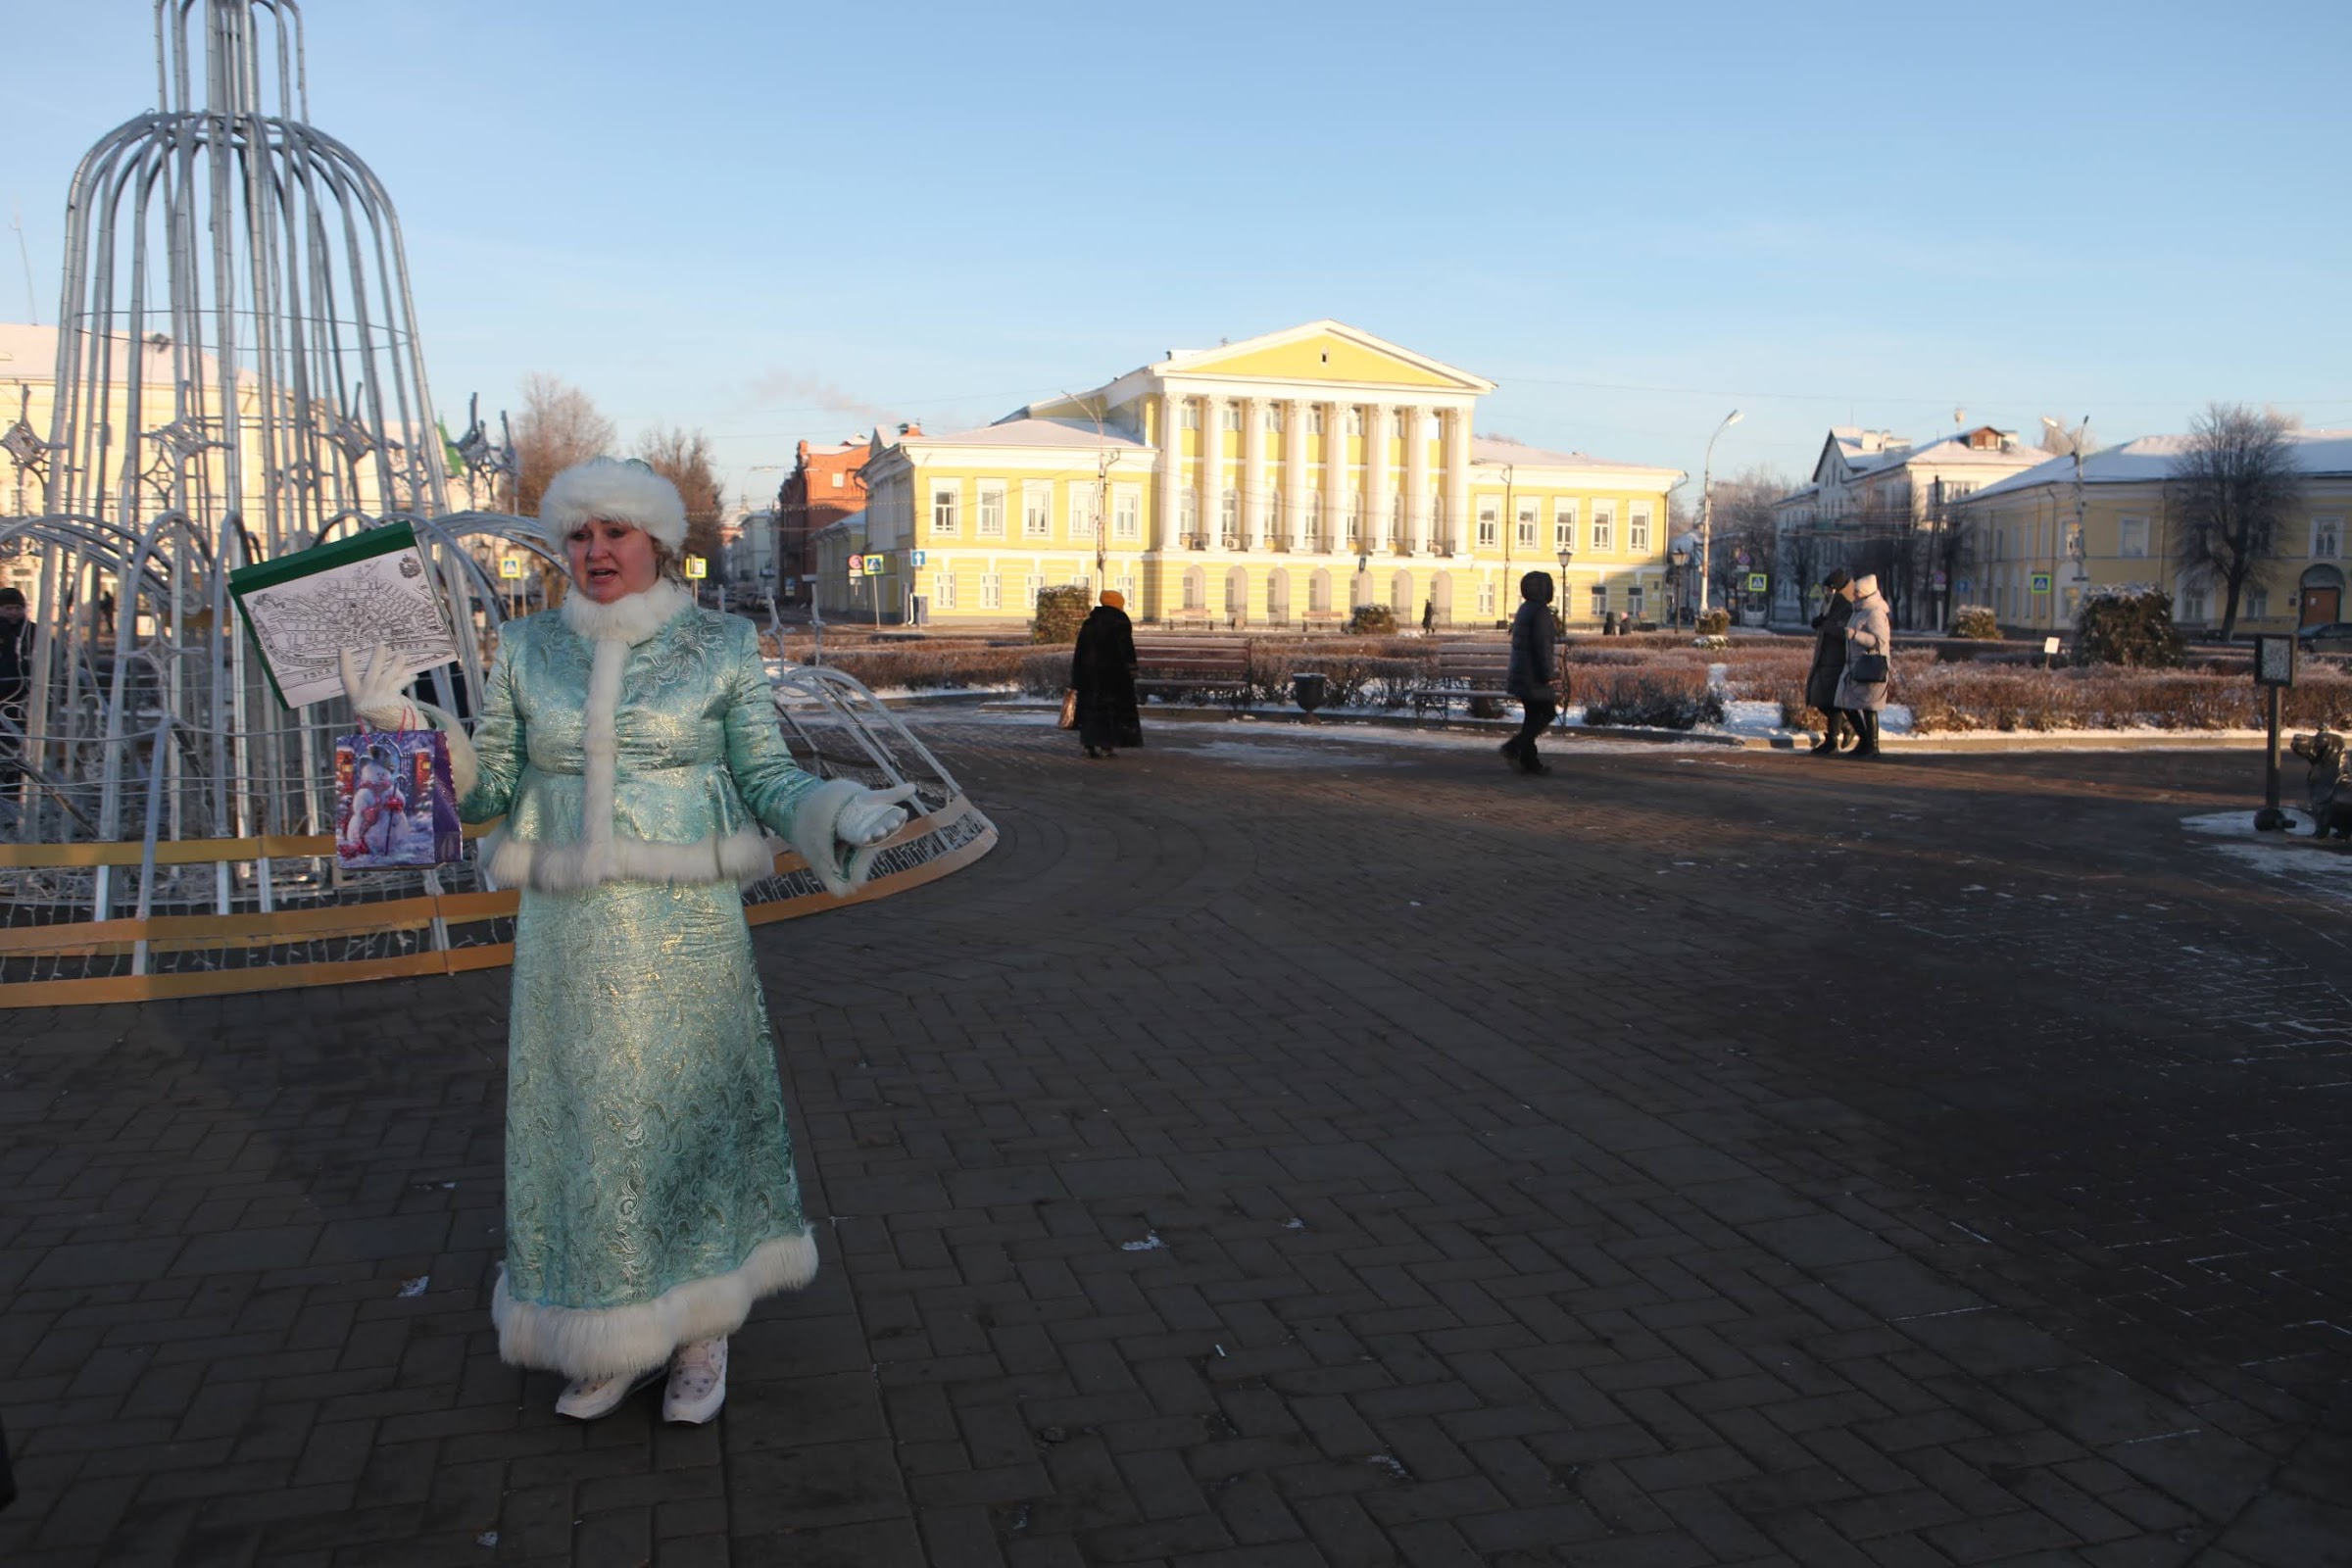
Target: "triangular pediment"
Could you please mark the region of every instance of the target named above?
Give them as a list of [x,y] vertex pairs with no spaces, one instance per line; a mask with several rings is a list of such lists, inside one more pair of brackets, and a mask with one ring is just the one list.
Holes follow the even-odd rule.
[[1324,320],[1216,348],[1176,353],[1152,368],[1165,374],[1269,381],[1349,383],[1478,394],[1494,390],[1493,382],[1340,322]]

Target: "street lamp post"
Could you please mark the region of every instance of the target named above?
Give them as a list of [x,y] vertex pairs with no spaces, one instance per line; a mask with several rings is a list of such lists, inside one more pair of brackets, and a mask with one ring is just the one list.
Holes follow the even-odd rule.
[[1688,549],[1678,547],[1669,551],[1670,601],[1670,621],[1675,627],[1682,625],[1681,611],[1687,586],[1687,570],[1691,558]]
[[1710,437],[1702,466],[1702,495],[1700,528],[1698,612],[1702,615],[1708,612],[1711,569],[1711,459],[1713,446],[1724,430],[1742,419],[1741,412],[1735,408],[1722,421]]
[[1558,550],[1557,559],[1560,570],[1559,591],[1556,612],[1564,626],[1570,605],[1568,581],[1568,575],[1574,552],[1572,544],[1563,542]]

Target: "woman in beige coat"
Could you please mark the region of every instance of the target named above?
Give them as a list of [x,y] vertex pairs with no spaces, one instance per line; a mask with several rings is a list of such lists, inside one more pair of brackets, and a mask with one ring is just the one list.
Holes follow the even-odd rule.
[[1858,745],[1842,755],[1853,758],[1877,758],[1880,754],[1880,711],[1886,705],[1891,670],[1891,622],[1886,601],[1879,594],[1876,574],[1864,574],[1854,579],[1843,591],[1851,606],[1845,629],[1846,659],[1837,689],[1836,705],[1845,711],[1860,738]]

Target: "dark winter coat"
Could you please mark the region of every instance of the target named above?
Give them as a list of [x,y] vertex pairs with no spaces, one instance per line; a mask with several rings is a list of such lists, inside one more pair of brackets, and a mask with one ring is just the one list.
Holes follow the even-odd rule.
[[1549,604],[1527,600],[1522,602],[1511,624],[1510,657],[1506,676],[1506,692],[1522,701],[1549,695],[1556,675],[1557,663],[1553,617]]
[[1069,686],[1077,694],[1076,722],[1082,744],[1091,747],[1133,747],[1143,745],[1135,682],[1137,660],[1130,617],[1122,610],[1098,605],[1081,628],[1073,655]]
[[1808,705],[1825,713],[1837,706],[1837,689],[1844,667],[1846,653],[1845,629],[1851,613],[1851,604],[1840,595],[1833,595],[1824,613],[1817,621],[1817,642],[1806,683],[1805,694]]

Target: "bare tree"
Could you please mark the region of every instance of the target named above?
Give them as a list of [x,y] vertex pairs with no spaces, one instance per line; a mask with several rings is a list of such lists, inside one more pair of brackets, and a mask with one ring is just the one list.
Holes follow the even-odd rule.
[[615,441],[615,428],[584,392],[546,372],[531,372],[523,383],[521,411],[513,425],[513,442],[517,463],[514,503],[519,515],[537,515],[542,495],[555,474],[569,466],[609,452]]
[[2042,434],[2038,444],[2040,450],[2055,456],[2088,455],[2097,449],[2097,440],[2086,416],[2077,426],[2066,426],[2053,416],[2040,416]]
[[2275,412],[2217,402],[2196,418],[2188,445],[2174,461],[2168,486],[2168,508],[2176,521],[2176,560],[2182,573],[2211,577],[2225,586],[2222,638],[2232,639],[2243,591],[2273,553],[2282,522],[2301,503],[2304,486],[2289,434],[2294,422]]
[[724,514],[723,491],[715,472],[713,457],[707,434],[698,429],[690,431],[680,427],[657,427],[640,438],[636,455],[676,486],[684,503],[688,525],[684,554],[705,558],[715,570],[720,553],[719,523]]
[[1730,604],[1744,587],[1748,572],[1772,569],[1779,542],[1774,506],[1791,487],[1787,478],[1767,466],[1757,466],[1712,485],[1710,567],[1713,596]]

